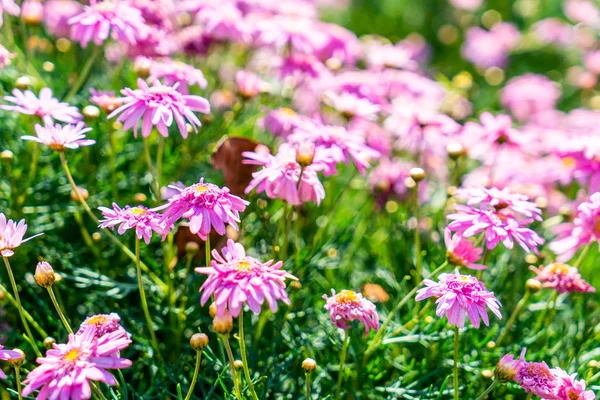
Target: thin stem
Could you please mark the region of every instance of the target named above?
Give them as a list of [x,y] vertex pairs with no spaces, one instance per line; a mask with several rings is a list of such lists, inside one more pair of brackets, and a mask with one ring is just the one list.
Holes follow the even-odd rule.
[[48,286],[47,289],[53,304],[65,328],[68,332],[69,333],[73,333],[73,331],[70,326],[55,296],[52,286]]
[[153,165],[150,151],[149,146],[149,141],[147,138],[143,138],[143,144],[144,154],[146,161],[148,169],[152,177],[151,187],[157,201],[160,199],[160,190],[158,186],[156,172]]
[[33,349],[38,357],[43,357],[40,351],[36,345],[34,339],[26,319],[24,315],[24,311],[21,303],[19,294],[15,279],[9,262],[7,257],[3,257],[3,258],[13,290],[16,303],[18,311],[26,332],[28,338]]
[[118,190],[116,174],[116,148],[117,144],[115,139],[115,135],[114,124],[111,122],[109,122],[109,141],[110,151],[109,158],[111,179],[112,191],[113,198],[116,200],[118,197]]
[[498,381],[494,380],[488,387],[476,400],[481,400],[485,399],[488,394],[492,392],[492,391],[498,383]]
[[221,335],[221,338],[224,344],[229,361],[232,378],[235,387],[234,392],[235,397],[239,400],[242,400],[240,386],[237,376],[237,373],[234,365],[235,361],[231,348],[228,335]]
[[526,400],[530,400],[533,399],[533,393],[529,393],[526,399]]
[[239,331],[240,351],[242,359],[243,367],[244,374],[250,390],[251,395],[254,400],[258,400],[259,399],[255,390],[255,388],[251,378],[248,365],[246,352],[245,345],[244,328],[243,319],[243,308],[240,312],[238,320],[239,322]]
[[588,243],[584,248],[580,255],[577,259],[573,266],[577,268],[578,267],[579,267],[585,258],[590,249],[592,245],[592,242],[588,242]]
[[205,259],[206,267],[210,267],[211,261],[211,252],[210,235],[207,235],[205,242]]
[[15,367],[15,376],[17,389],[18,397],[19,400],[22,400],[22,393],[21,382],[20,371],[20,367]]
[[516,320],[517,316],[519,315],[523,308],[526,304],[528,300],[530,295],[530,291],[528,289],[525,294],[518,303],[506,324],[500,334],[496,342],[496,346],[500,346],[500,345],[507,334],[509,333],[512,326]]
[[98,397],[102,400],[106,400],[106,398],[95,382],[90,382],[90,384],[91,388]]
[[293,217],[294,210],[294,206],[286,207],[287,213],[285,225],[284,239],[283,244],[281,251],[281,260],[286,260],[289,244],[289,239],[291,228]]
[[78,78],[71,88],[71,89],[67,94],[63,100],[64,102],[68,102],[68,100],[76,94],[77,94],[80,88],[82,87],[86,80],[96,59],[101,51],[101,47],[95,46],[90,57],[84,65]]
[[153,347],[156,353],[157,357],[160,357],[159,347],[158,344],[153,327],[152,319],[149,311],[142,279],[142,272],[140,266],[140,240],[136,237],[135,249],[136,259],[136,264],[138,285],[143,309],[150,334]]
[[310,400],[311,398],[311,374],[309,373],[305,373],[305,380],[306,384],[305,385],[306,389],[305,391],[306,396],[306,400]]
[[413,212],[416,223],[414,235],[415,253],[416,277],[416,284],[419,285],[421,281],[422,277],[422,263],[421,246],[419,226],[419,200],[418,196],[419,190],[419,185],[416,181],[413,191]]
[[459,336],[459,330],[458,326],[455,326],[454,345],[454,374],[453,382],[454,386],[454,400],[459,400],[459,391],[458,370]]
[[201,362],[202,351],[197,351],[196,354],[196,361],[194,373],[190,387],[187,394],[185,398],[185,400],[189,400],[193,394],[193,390],[197,381],[198,376],[200,368]]
[[[33,318],[27,311],[23,309],[23,312],[27,320],[34,328],[38,332],[41,337],[47,337],[48,335],[43,329]],[[0,283],[0,293],[4,294],[11,304],[16,308],[18,308],[18,305],[15,299],[5,287]]]
[[555,306],[555,302],[558,296],[558,292],[554,290],[554,292],[549,298],[546,304],[546,306],[540,314],[536,323],[534,330],[534,332],[537,332],[542,326],[545,320],[547,314],[550,308]]
[[349,345],[350,340],[349,329],[345,329],[345,335],[342,350],[340,357],[339,372],[336,391],[335,400],[339,399],[341,391],[343,380],[344,369],[347,352]]
[[281,248],[279,248],[279,243],[280,235],[284,227],[286,220],[286,216],[287,212],[288,204],[289,203],[285,202],[281,217],[280,218],[278,222],[277,228],[275,236],[273,243],[273,258],[277,257],[276,250],[281,251]]
[[[156,175],[155,179],[156,179],[157,192],[160,196],[161,181],[162,170],[163,164],[164,142],[164,138],[160,135],[159,139],[156,158]],[[160,199],[159,195],[158,199]]]
[[28,180],[30,182],[32,182],[36,175],[39,158],[40,150],[39,144],[38,143],[34,143],[34,147],[31,161],[29,169]]

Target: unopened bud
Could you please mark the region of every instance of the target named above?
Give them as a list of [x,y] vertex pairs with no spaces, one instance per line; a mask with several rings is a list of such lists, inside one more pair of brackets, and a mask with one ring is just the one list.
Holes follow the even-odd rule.
[[[87,200],[89,197],[89,192],[84,188],[78,186],[76,190],[80,193],[78,194],[84,199],[82,200]],[[76,192],[73,189],[70,194],[72,201],[77,202],[79,202],[79,199]]]
[[296,162],[303,167],[306,167],[312,164],[314,158],[315,152],[315,147],[314,143],[310,142],[302,142],[296,145]]
[[528,254],[525,258],[525,262],[529,264],[536,264],[538,261],[538,257],[534,254]]
[[13,351],[19,353],[21,357],[17,358],[13,358],[9,360],[8,361],[11,366],[15,368],[20,368],[23,364],[25,360],[25,354],[22,350],[18,349],[13,349]]
[[143,203],[147,200],[147,196],[143,193],[136,193],[133,197],[134,202],[139,203]]
[[48,349],[52,349],[54,344],[56,344],[56,340],[54,338],[50,337],[46,337],[43,342],[45,348]]
[[209,314],[211,318],[215,318],[216,314],[216,304],[213,302],[209,307]]
[[14,158],[14,154],[9,150],[5,150],[0,153],[0,159],[5,162],[9,162],[13,160]]
[[313,372],[317,368],[317,364],[315,360],[311,358],[306,358],[302,363],[302,367],[305,372],[305,373],[309,374]]
[[100,115],[100,111],[98,107],[91,105],[87,105],[89,106],[84,107],[82,111],[85,118],[90,119],[97,119]]
[[194,254],[198,253],[200,249],[200,247],[198,243],[191,241],[189,242],[187,242],[185,246],[185,250],[187,253]]
[[37,264],[35,274],[34,276],[37,283],[41,286],[45,288],[51,287],[55,283],[56,277],[54,271],[52,267],[48,262],[42,261]]
[[491,379],[494,375],[494,371],[487,369],[485,371],[484,369],[481,373],[482,376],[487,379]]
[[139,78],[146,79],[150,76],[150,74],[151,60],[148,59],[144,57],[139,57],[136,61],[134,66],[134,70],[136,74]]
[[214,317],[212,326],[216,333],[224,335],[228,334],[232,331],[233,327],[233,319],[231,315],[227,310],[223,316],[216,316]]
[[539,292],[542,288],[542,283],[539,281],[535,279],[528,279],[526,282],[526,289],[530,291],[531,293],[535,293]]
[[23,90],[29,89],[32,84],[32,81],[30,77],[26,76],[22,76],[16,79],[15,85],[18,89]]
[[409,170],[410,176],[415,182],[419,182],[425,179],[425,171],[421,168],[413,168]]
[[233,364],[235,369],[237,370],[241,370],[243,367],[243,362],[240,360],[235,360]]
[[27,24],[32,25],[38,25],[42,20],[44,11],[42,3],[34,0],[24,1],[21,6],[21,17],[23,21]]
[[209,342],[209,339],[207,335],[202,333],[197,333],[193,335],[192,335],[190,339],[190,344],[193,349],[197,351],[203,350],[203,349],[207,347]]
[[449,157],[455,159],[465,155],[466,153],[466,149],[459,143],[451,143],[447,145],[446,149]]

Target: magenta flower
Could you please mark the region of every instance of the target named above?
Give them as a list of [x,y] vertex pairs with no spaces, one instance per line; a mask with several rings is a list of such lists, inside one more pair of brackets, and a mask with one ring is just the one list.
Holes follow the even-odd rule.
[[488,206],[498,211],[505,209],[538,221],[542,221],[541,213],[541,209],[534,203],[530,201],[528,196],[516,193],[512,193],[508,188],[499,189],[495,187],[488,189],[479,185],[478,187],[462,188],[456,191],[455,197],[466,202],[470,206],[478,205],[483,208]]
[[597,290],[582,278],[577,268],[563,263],[552,263],[542,268],[531,267],[529,268],[537,274],[536,279],[543,283],[543,287],[554,289],[560,293],[570,292],[594,292]]
[[220,235],[225,235],[225,224],[231,225],[234,229],[238,230],[237,222],[240,222],[239,213],[244,211],[249,202],[231,194],[227,187],[220,188],[213,184],[207,183],[201,178],[199,182],[183,189],[174,186],[170,187],[179,191],[179,193],[169,198],[168,203],[160,208],[165,210],[160,222],[165,224],[163,239],[174,225],[176,221],[182,218],[190,219],[190,233],[197,234],[204,241],[213,229]]
[[561,384],[553,374],[548,366],[545,362],[525,362],[523,352],[520,360],[522,360],[522,364],[514,380],[518,382],[526,393],[531,393],[543,399],[557,399],[555,394]]
[[499,309],[501,304],[495,296],[493,292],[488,291],[482,282],[470,275],[463,275],[456,272],[452,274],[445,273],[440,275],[439,282],[435,282],[429,279],[422,281],[427,286],[418,290],[415,300],[420,301],[432,297],[440,298],[435,302],[438,304],[436,311],[438,317],[446,316],[450,325],[456,326],[463,329],[467,314],[474,327],[479,328],[481,319],[487,327],[489,324],[489,320],[486,307],[501,320],[502,316]]
[[494,373],[495,379],[502,383],[504,383],[515,380],[515,379],[521,368],[525,362],[524,357],[526,350],[527,349],[523,348],[521,354],[520,359],[515,359],[513,354],[507,354],[502,357],[499,361],[495,369]]
[[88,127],[82,122],[80,122],[75,125],[64,125],[48,123],[44,126],[37,124],[35,126],[36,136],[31,136],[27,135],[20,138],[23,140],[28,140],[49,146],[53,150],[62,152],[68,149],[76,149],[82,146],[87,146],[95,144],[95,140],[85,139],[85,134],[93,129]]
[[132,366],[131,361],[123,358],[114,357],[113,354],[127,347],[132,341],[128,338],[123,336],[117,331],[105,335],[99,338],[96,337],[96,329],[94,325],[90,325],[81,335],[70,334],[67,344],[54,344],[53,349],[46,351],[46,357],[41,357],[36,360],[41,365],[31,371],[23,382],[26,386],[23,390],[23,396],[29,396],[36,390],[41,389],[38,395],[38,400],[47,398],[69,400],[89,399],[91,395],[90,381],[98,381],[113,386],[118,382],[106,369],[122,369]]
[[368,300],[363,298],[362,294],[349,290],[343,290],[338,294],[332,289],[332,296],[322,295],[326,302],[325,309],[329,312],[331,321],[339,328],[346,330],[350,329],[352,321],[358,321],[363,323],[365,327],[365,338],[368,334],[370,329],[377,331],[379,328],[379,317],[377,313],[375,304]]
[[161,216],[154,211],[142,206],[130,207],[128,205],[121,209],[116,203],[113,203],[113,208],[99,207],[99,210],[102,212],[104,219],[100,221],[99,227],[103,229],[109,228],[113,229],[117,225],[120,236],[128,230],[135,229],[137,239],[144,239],[145,243],[149,245],[153,232],[163,235],[164,227],[160,222]]
[[242,163],[263,166],[263,169],[253,173],[253,179],[245,190],[246,194],[256,188],[258,193],[265,192],[269,198],[279,198],[292,205],[296,205],[306,202],[315,202],[318,206],[325,197],[325,190],[318,176],[318,172],[329,168],[325,163],[328,159],[323,148],[316,147],[314,159],[311,164],[303,168],[297,161],[297,150],[290,144],[284,143],[280,145],[277,155],[271,155],[268,151],[260,152],[243,152],[242,154],[246,159]]
[[559,86],[554,82],[542,75],[530,74],[527,74],[511,79],[501,91],[501,104],[515,116],[518,121],[525,121],[529,119],[534,115],[541,112],[554,109],[560,97],[561,93]]
[[297,280],[296,277],[281,269],[283,263],[280,261],[274,264],[272,260],[263,263],[256,259],[247,255],[243,246],[229,239],[226,246],[222,250],[222,257],[216,249],[212,251],[211,267],[199,267],[194,270],[199,273],[209,275],[199,291],[202,292],[201,305],[203,305],[214,295],[217,316],[223,316],[228,310],[234,318],[241,313],[244,302],[256,314],[260,314],[262,305],[266,300],[273,314],[277,309],[277,300],[289,305],[290,301],[286,291],[285,279]]
[[202,71],[190,65],[180,61],[165,58],[160,60],[150,60],[150,75],[147,82],[152,83],[161,80],[165,85],[172,86],[178,83],[179,85],[177,89],[186,96],[189,92],[188,86],[196,85],[205,90],[208,83]]
[[444,237],[445,241],[445,245],[447,249],[446,254],[448,262],[453,265],[459,267],[466,267],[475,270],[483,270],[488,268],[485,265],[474,263],[480,259],[483,252],[483,249],[475,247],[474,243],[458,234],[451,236],[451,231],[446,228]]
[[586,390],[586,384],[585,380],[576,380],[577,373],[570,375],[565,371],[559,368],[554,368],[550,370],[559,382],[558,389],[556,393],[556,399],[561,400],[595,400],[597,395],[591,390]]
[[540,237],[537,233],[527,227],[534,219],[530,219],[518,220],[512,215],[499,211],[479,209],[462,205],[454,205],[458,213],[448,215],[447,218],[453,221],[447,226],[451,231],[455,231],[468,238],[483,232],[485,236],[487,249],[494,249],[500,241],[509,249],[513,248],[515,241],[527,252],[532,251],[538,253],[537,246],[544,243],[544,239]]
[[84,49],[91,40],[98,46],[102,45],[111,35],[114,39],[129,45],[134,45],[140,40],[144,40],[148,33],[148,29],[143,18],[140,10],[129,5],[128,2],[115,0],[106,0],[99,2],[96,0],[90,0],[90,6],[85,6],[82,12],[69,19],[69,23],[72,27],[72,39],[79,42]]
[[4,26],[3,25],[4,19],[4,12],[6,12],[11,15],[15,16],[19,15],[20,11],[20,7],[16,4],[14,0],[0,0],[0,27]]
[[[3,346],[1,344],[0,347],[0,360],[10,361],[13,360],[18,360],[22,358],[23,357],[22,353],[15,351],[9,350],[5,350]],[[0,368],[0,379],[6,379],[6,376],[2,370]]]
[[25,239],[23,237],[27,229],[27,226],[24,219],[20,220],[17,225],[13,220],[8,220],[3,213],[0,213],[0,255],[3,257],[11,257],[14,253],[14,249],[18,247],[22,244],[38,236],[42,235],[41,233]]
[[77,108],[68,104],[60,101],[52,96],[52,92],[50,88],[42,88],[38,99],[33,92],[29,90],[22,92],[16,88],[12,92],[13,96],[5,96],[3,99],[15,105],[1,105],[0,109],[17,112],[27,115],[34,115],[42,119],[46,122],[51,122],[52,119],[66,123],[75,123],[82,120],[83,116],[79,112]]
[[109,115],[109,119],[119,115],[116,120],[124,123],[123,129],[127,130],[134,127],[134,134],[137,138],[139,122],[142,121],[142,136],[147,139],[155,125],[162,136],[167,137],[169,128],[175,121],[182,136],[187,139],[188,134],[186,123],[187,121],[197,133],[197,127],[203,125],[193,111],[205,114],[210,113],[210,105],[205,98],[193,95],[184,95],[177,91],[178,83],[172,86],[164,85],[157,81],[151,87],[142,80],[138,79],[138,89],[125,88],[120,92],[125,96],[123,100],[124,104]]

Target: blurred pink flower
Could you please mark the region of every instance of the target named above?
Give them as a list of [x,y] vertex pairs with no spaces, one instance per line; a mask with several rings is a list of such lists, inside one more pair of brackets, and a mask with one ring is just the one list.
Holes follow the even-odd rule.
[[565,371],[560,368],[554,368],[550,370],[559,382],[558,388],[556,392],[556,400],[595,400],[597,395],[591,390],[586,390],[586,384],[585,380],[576,380],[577,374],[572,374],[570,375]]
[[188,2],[194,6],[199,6],[200,10],[196,14],[194,19],[203,29],[203,35],[213,40],[220,41],[230,41],[246,43],[250,41],[254,28],[250,22],[246,20],[240,10],[233,4],[229,2],[216,2],[204,4],[197,1],[193,0]]
[[33,24],[37,25],[42,21],[43,17],[44,10],[44,6],[41,1],[35,0],[26,0],[21,3],[21,19],[25,22],[29,24]]
[[569,265],[561,263],[552,263],[542,268],[531,267],[529,268],[537,274],[536,279],[543,283],[543,287],[555,289],[558,293],[573,292],[596,292],[595,288],[593,287],[581,277],[578,269]]
[[247,255],[243,246],[229,239],[226,246],[222,250],[222,257],[217,250],[212,250],[212,259],[210,267],[198,267],[195,271],[209,276],[200,289],[202,293],[201,305],[203,305],[214,295],[217,316],[223,316],[227,310],[236,318],[242,310],[244,303],[256,314],[260,314],[262,305],[266,301],[271,311],[275,313],[277,309],[277,300],[289,305],[290,301],[286,291],[285,279],[298,280],[294,276],[281,269],[283,263],[280,261],[274,264],[272,260],[263,263],[256,259]]
[[82,121],[74,125],[64,125],[48,123],[44,126],[37,124],[35,126],[36,136],[23,135],[20,139],[32,141],[49,146],[53,150],[62,152],[68,149],[76,149],[82,146],[87,146],[95,144],[95,140],[85,139],[85,134],[93,129],[86,126]]
[[125,88],[120,91],[125,96],[123,100],[124,104],[109,115],[109,119],[118,115],[117,120],[124,123],[123,129],[127,130],[133,127],[136,138],[140,121],[142,121],[142,137],[147,138],[155,125],[162,137],[168,137],[168,128],[175,122],[183,138],[187,138],[188,134],[186,123],[187,121],[197,133],[197,127],[203,125],[193,111],[205,114],[210,113],[210,104],[205,98],[193,95],[184,95],[177,91],[178,82],[172,86],[164,85],[157,81],[151,86],[142,80],[138,78],[138,89]]
[[128,230],[135,229],[136,237],[143,240],[149,245],[153,232],[163,235],[165,227],[160,222],[161,216],[155,212],[143,206],[129,207],[120,208],[116,203],[112,203],[113,208],[99,207],[99,210],[102,212],[104,219],[99,221],[99,227],[102,229],[118,227],[118,232],[121,236]]
[[[9,350],[5,350],[3,346],[1,344],[0,346],[0,360],[10,361],[13,360],[18,360],[23,358],[22,353],[15,351]],[[0,370],[0,379],[6,379],[6,376],[2,370],[1,368]]]
[[38,234],[25,239],[23,237],[27,229],[27,226],[24,219],[23,219],[16,223],[12,220],[6,218],[4,214],[0,212],[0,256],[5,257],[11,257],[14,253],[14,249],[18,247],[22,244],[42,234]]
[[515,25],[503,22],[495,25],[488,31],[478,27],[471,27],[466,33],[466,38],[461,50],[464,58],[473,63],[478,67],[484,69],[492,67],[505,67],[508,61],[508,55],[517,45],[521,36]]
[[106,369],[121,369],[130,367],[132,364],[130,360],[114,357],[113,354],[127,347],[132,342],[129,338],[121,336],[119,332],[113,332],[96,339],[96,326],[90,325],[81,335],[70,334],[67,344],[54,344],[53,349],[46,351],[46,356],[36,359],[40,365],[29,373],[23,382],[26,386],[23,390],[23,396],[29,396],[36,390],[41,389],[38,395],[39,399],[53,398],[67,400],[89,399],[91,395],[90,381],[98,381],[113,386],[117,383],[113,376]]
[[315,79],[322,79],[331,75],[331,73],[323,63],[315,56],[308,54],[290,54],[282,60],[279,70],[281,78],[288,78],[296,85]]
[[450,4],[457,8],[466,10],[473,11],[479,8],[483,4],[483,0],[449,0]]
[[11,65],[11,59],[17,56],[16,55],[16,54],[9,52],[4,46],[0,45],[0,70],[5,68]]
[[363,323],[365,327],[365,338],[371,329],[375,331],[379,330],[379,317],[377,313],[375,304],[368,300],[363,298],[362,294],[349,290],[343,290],[336,294],[335,290],[331,289],[332,296],[322,295],[326,302],[325,309],[329,312],[331,320],[338,328],[346,330],[350,329],[352,321],[358,321]]
[[3,99],[15,105],[1,105],[0,109],[21,113],[27,115],[34,115],[40,118],[45,122],[51,122],[52,119],[67,123],[75,123],[81,120],[83,117],[76,107],[69,105],[68,103],[62,102],[52,96],[52,92],[50,88],[44,87],[39,94],[39,99],[30,89],[23,92],[17,89],[12,90],[13,96],[5,96]]
[[244,164],[257,165],[263,166],[263,169],[253,173],[253,179],[245,190],[246,194],[256,188],[258,193],[265,192],[269,198],[279,198],[293,205],[298,205],[304,202],[315,202],[318,206],[325,197],[325,190],[318,176],[318,172],[328,168],[327,163],[329,159],[326,151],[321,147],[316,146],[315,155],[311,164],[303,168],[297,161],[297,152],[293,145],[284,143],[279,146],[278,153],[274,156],[267,151],[259,152],[245,152],[241,154],[245,157]]
[[413,52],[408,47],[384,43],[377,39],[374,39],[367,42],[364,46],[365,58],[368,65],[369,69],[373,69],[396,68],[414,70],[418,68],[418,64],[413,59]]
[[147,27],[140,11],[129,5],[127,1],[113,0],[104,0],[99,2],[96,0],[90,0],[90,6],[84,6],[84,10],[80,13],[70,18],[69,23],[72,27],[72,36],[73,40],[80,42],[81,46],[85,48],[91,40],[98,46],[102,45],[109,37],[112,33],[112,37],[119,41],[132,46],[147,36]]
[[495,187],[488,189],[482,186],[477,187],[461,188],[456,191],[455,197],[463,201],[470,206],[478,205],[481,207],[491,207],[498,211],[506,209],[510,211],[538,221],[542,221],[541,213],[541,209],[534,203],[530,201],[528,196],[517,193],[513,193],[507,188],[499,189]]
[[583,23],[595,28],[597,28],[600,23],[600,10],[594,2],[589,0],[566,0],[563,4],[563,9],[566,16],[573,21],[577,23]]
[[501,91],[501,104],[514,115],[517,120],[524,121],[528,120],[533,115],[540,112],[554,109],[561,95],[561,91],[558,85],[554,82],[542,75],[534,74],[526,74],[511,79]]
[[446,255],[448,262],[453,265],[459,267],[466,267],[475,270],[482,270],[487,269],[486,265],[474,263],[480,259],[483,252],[483,248],[477,248],[474,243],[458,234],[452,235],[450,230],[446,228],[444,235],[445,245],[447,250]]
[[237,88],[238,92],[242,97],[246,98],[250,98],[254,97],[265,90],[266,84],[259,76],[251,72],[243,70],[241,70],[236,73],[235,77],[235,81]]
[[439,283],[426,278],[423,282],[426,287],[418,290],[415,300],[420,301],[432,297],[440,298],[436,301],[437,305],[436,314],[439,318],[445,315],[448,319],[449,324],[463,329],[467,314],[474,327],[479,328],[481,319],[487,327],[489,324],[489,320],[486,308],[489,308],[492,313],[502,320],[502,316],[499,309],[501,304],[495,296],[493,292],[488,291],[482,282],[470,275],[462,275],[457,272],[452,274],[443,273],[439,277]]
[[205,183],[202,177],[199,182],[183,189],[174,186],[170,187],[179,191],[179,193],[169,198],[167,204],[157,209],[164,209],[160,222],[165,224],[163,235],[163,240],[177,221],[182,218],[189,219],[190,223],[189,227],[192,234],[197,234],[204,241],[213,229],[220,235],[225,235],[225,224],[230,224],[234,229],[238,230],[237,222],[240,222],[239,212],[243,212],[249,203],[241,198],[230,193],[227,187],[222,188],[210,183]]
[[407,181],[410,177],[410,173],[411,165],[402,160],[393,159],[391,160],[386,158],[381,160],[378,165],[373,168],[370,172],[368,180],[369,187],[376,195],[381,196],[380,205],[384,205],[390,195],[394,195],[401,200],[405,200],[410,190],[407,185]]
[[266,116],[263,122],[265,129],[275,136],[286,137],[296,129],[300,125],[304,123],[309,123],[310,119],[307,117],[299,114],[289,108],[282,107],[269,112]]
[[535,23],[532,27],[536,37],[541,42],[549,44],[554,44],[565,47],[574,43],[574,35],[573,26],[557,18],[546,18]]
[[73,0],[51,0],[44,2],[43,21],[47,30],[52,36],[65,38],[70,36],[71,27],[68,21],[73,17],[81,12],[83,7],[81,3]]
[[584,55],[584,57],[583,61],[585,66],[588,70],[596,75],[600,75],[600,50],[595,50],[589,52]]
[[100,90],[90,89],[90,102],[96,105],[106,113],[110,113],[120,106],[123,102],[124,98],[116,98],[114,91],[106,91]]
[[20,11],[20,7],[16,4],[14,0],[0,0],[0,27],[4,26],[3,25],[4,19],[4,12],[6,12],[11,15],[15,16],[19,15]]
[[347,118],[359,117],[369,120],[376,120],[381,109],[381,107],[371,103],[368,99],[359,97],[353,94],[345,92],[339,94],[332,91],[326,91],[322,96],[322,101]]
[[186,63],[168,58],[150,61],[150,75],[147,82],[152,83],[161,79],[165,85],[172,86],[177,83],[179,84],[178,89],[182,94],[189,94],[188,86],[196,85],[205,90],[208,83],[202,71]]

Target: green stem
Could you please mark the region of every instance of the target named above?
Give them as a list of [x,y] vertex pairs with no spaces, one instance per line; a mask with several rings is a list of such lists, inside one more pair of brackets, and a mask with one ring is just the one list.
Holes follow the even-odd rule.
[[24,315],[24,310],[21,303],[19,294],[15,279],[9,262],[7,257],[3,257],[4,263],[6,267],[10,282],[11,282],[18,311],[26,332],[27,336],[34,351],[38,357],[42,357],[42,355],[36,344],[26,319]]
[[55,296],[52,286],[48,286],[47,289],[53,304],[66,330],[72,335],[73,331],[70,326],[65,316],[62,311],[60,306]]
[[286,215],[288,204],[289,203],[285,202],[281,217],[280,218],[278,222],[277,228],[275,236],[273,243],[273,258],[279,258],[277,255],[277,251],[281,252],[281,248],[279,248],[279,241],[281,232],[284,228],[284,227],[286,220]]
[[160,200],[160,196],[161,180],[163,165],[164,143],[164,138],[160,135],[159,139],[156,158],[156,178],[155,176],[158,196],[159,194],[158,200]]
[[153,165],[150,151],[149,146],[149,141],[147,138],[143,138],[143,149],[148,169],[152,177],[151,189],[154,194],[156,202],[160,199],[160,191],[157,185],[157,179],[156,172]]
[[306,400],[311,400],[311,374],[309,373],[305,373],[305,385],[306,391],[305,389],[306,395]]
[[138,284],[142,306],[150,335],[152,344],[158,358],[160,358],[160,353],[158,344],[153,327],[152,319],[149,310],[147,302],[143,285],[142,276],[142,271],[140,267],[140,239],[136,237],[135,247],[137,276]]
[[113,198],[115,202],[118,197],[118,190],[116,173],[116,148],[117,144],[115,138],[115,132],[114,127],[112,122],[109,122],[109,139],[110,153],[109,158],[111,179],[112,191]]
[[526,304],[528,300],[530,295],[530,291],[528,289],[525,294],[518,303],[516,307],[510,317],[499,336],[496,342],[496,346],[500,346],[500,345],[507,334],[509,333],[510,329],[516,320],[517,316],[519,315],[523,308]]
[[345,331],[345,335],[343,343],[342,350],[340,357],[339,372],[337,383],[336,393],[335,398],[337,400],[340,398],[341,389],[343,381],[343,376],[344,372],[345,362],[350,340],[349,330],[347,328]]
[[243,367],[244,374],[248,384],[253,400],[257,400],[259,399],[255,390],[255,388],[251,378],[248,365],[246,352],[245,345],[244,326],[243,321],[243,308],[240,312],[238,320],[239,322],[239,331],[240,351],[242,359]]
[[574,262],[573,267],[579,267],[585,258],[591,247],[592,243],[593,242],[588,242],[588,243],[584,248],[580,255],[577,259],[575,263]]
[[294,210],[294,206],[286,206],[287,213],[285,225],[284,239],[283,244],[281,251],[281,257],[280,259],[285,261],[287,258],[288,249],[289,245],[289,240]]
[[549,298],[546,304],[546,306],[540,314],[536,323],[534,330],[534,332],[536,332],[541,328],[543,324],[547,314],[550,308],[552,308],[555,306],[555,302],[558,296],[558,292],[554,290],[554,292]]
[[39,144],[38,143],[34,143],[34,147],[31,161],[29,169],[28,180],[32,186],[34,179],[36,175],[39,158],[40,150]]
[[[34,328],[38,332],[41,337],[47,337],[48,335],[43,329],[33,318],[26,310],[22,310],[27,320]],[[5,287],[0,283],[0,293],[4,294],[6,298],[15,308],[18,308],[18,305],[15,299]]]
[[211,248],[210,239],[210,235],[211,234],[207,235],[205,242],[205,259],[206,267],[210,267],[211,263]]
[[533,399],[533,393],[529,393],[526,399],[526,400],[530,400]]
[[20,367],[15,367],[15,376],[17,389],[18,397],[19,400],[22,400],[22,393],[21,382],[20,371]]
[[498,383],[498,381],[494,380],[488,387],[476,400],[481,400],[485,399],[488,394],[492,392],[492,391]]
[[228,335],[221,335],[221,338],[224,344],[229,361],[232,378],[234,385],[235,396],[238,400],[242,400],[240,386],[237,376],[237,374],[234,363],[235,362],[229,341]]
[[459,391],[458,370],[459,336],[459,330],[458,326],[455,326],[454,343],[454,366],[453,364],[454,374],[453,380],[454,388],[454,400],[459,400]]
[[196,357],[196,361],[194,373],[190,387],[187,394],[185,398],[185,400],[189,400],[193,394],[193,390],[197,381],[198,376],[200,368],[201,362],[202,351],[197,351]]
[[72,87],[63,100],[64,102],[68,102],[74,95],[78,93],[79,89],[82,87],[86,80],[96,59],[101,51],[101,47],[95,46],[90,57],[84,65],[76,81]]
[[415,254],[415,260],[416,270],[415,272],[416,284],[419,285],[421,281],[422,277],[422,263],[421,246],[419,224],[419,200],[418,195],[419,189],[419,185],[416,181],[413,191],[414,191],[413,198],[413,212],[416,222],[415,230],[414,234]]

